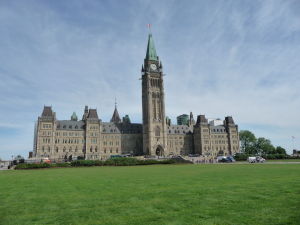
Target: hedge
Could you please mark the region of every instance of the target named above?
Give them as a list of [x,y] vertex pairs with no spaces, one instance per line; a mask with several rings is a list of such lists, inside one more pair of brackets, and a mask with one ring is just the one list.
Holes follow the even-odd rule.
[[135,158],[130,158],[132,157],[126,158],[121,157],[119,158],[112,158],[105,161],[95,160],[79,160],[73,161],[70,163],[60,163],[50,164],[46,163],[36,164],[25,164],[27,163],[18,164],[15,169],[32,169],[56,167],[81,167],[100,166],[129,166],[142,165],[163,164],[185,163],[192,163],[192,162],[185,160],[181,158],[177,158],[162,160],[156,160],[152,159],[146,160],[139,160]]
[[75,160],[77,161],[72,161],[71,164],[72,167],[80,167],[84,166],[82,167],[97,166],[102,166],[104,163],[102,161],[98,160]]
[[52,167],[52,165],[47,163],[36,164],[32,163],[26,164],[27,163],[22,163],[17,165],[16,165],[15,169],[35,169],[44,168],[48,168]]

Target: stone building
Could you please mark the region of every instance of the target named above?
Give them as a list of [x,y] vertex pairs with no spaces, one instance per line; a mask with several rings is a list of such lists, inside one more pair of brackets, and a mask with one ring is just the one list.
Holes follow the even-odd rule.
[[83,158],[88,159],[104,159],[108,158],[112,155],[119,155],[123,154],[138,155],[163,156],[197,154],[209,157],[215,157],[219,155],[233,155],[239,151],[239,144],[238,127],[230,116],[225,117],[224,121],[219,120],[218,123],[211,122],[203,115],[198,115],[196,123],[191,112],[190,116],[184,115],[184,122],[179,125],[172,125],[170,121],[165,114],[165,101],[163,68],[162,63],[157,55],[152,35],[149,33],[146,55],[142,69],[142,116],[143,120],[142,124],[132,123],[127,115],[121,119],[116,106],[110,122],[103,122],[99,117],[96,109],[92,109],[85,106],[82,119],[78,119],[77,115],[73,113],[70,120],[57,120],[55,113],[50,106],[45,106],[42,113],[37,122],[35,127],[33,157],[38,158],[48,157],[55,159]]

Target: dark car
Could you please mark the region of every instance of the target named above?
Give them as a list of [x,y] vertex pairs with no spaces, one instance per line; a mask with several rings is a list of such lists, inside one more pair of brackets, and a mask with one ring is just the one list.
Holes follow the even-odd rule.
[[218,162],[228,163],[235,162],[235,159],[231,156],[221,156],[217,157],[217,159]]

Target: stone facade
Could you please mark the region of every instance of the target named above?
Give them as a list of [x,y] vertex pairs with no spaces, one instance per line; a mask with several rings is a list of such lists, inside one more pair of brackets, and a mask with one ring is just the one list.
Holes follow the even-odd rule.
[[55,112],[53,112],[52,107],[45,106],[41,115],[38,119],[35,127],[33,157],[38,158],[48,157],[54,159],[67,159],[80,157],[87,159],[106,159],[113,155],[129,154],[134,155],[164,156],[197,154],[213,158],[219,155],[233,155],[239,151],[239,142],[238,127],[230,116],[226,117],[224,121],[219,120],[217,125],[213,120],[209,122],[204,115],[198,115],[196,123],[191,112],[188,123],[183,125],[172,125],[165,115],[165,100],[163,72],[162,64],[157,55],[153,39],[151,34],[149,34],[146,56],[142,68],[142,97],[143,123],[139,124],[131,123],[128,114],[121,120],[116,106],[110,122],[102,122],[99,118],[96,109],[90,109],[86,106],[83,113],[82,119],[78,120],[77,115],[73,113],[70,120],[57,120]]

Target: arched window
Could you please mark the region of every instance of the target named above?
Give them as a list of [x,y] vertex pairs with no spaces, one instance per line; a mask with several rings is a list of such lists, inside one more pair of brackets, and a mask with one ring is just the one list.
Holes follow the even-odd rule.
[[46,150],[45,149],[43,145],[42,147],[42,151]]
[[50,146],[48,146],[48,152],[50,152]]
[[66,147],[64,147],[63,150],[64,153],[66,151]]
[[70,153],[72,151],[72,147],[70,147],[69,150]]
[[57,146],[56,148],[56,152],[60,151],[59,150]]
[[75,152],[79,151],[78,150],[78,147],[76,145]]
[[91,153],[93,151],[93,147],[91,145],[90,150]]
[[97,152],[97,145],[95,148],[95,152]]
[[157,126],[155,130],[155,136],[160,136],[160,127]]

